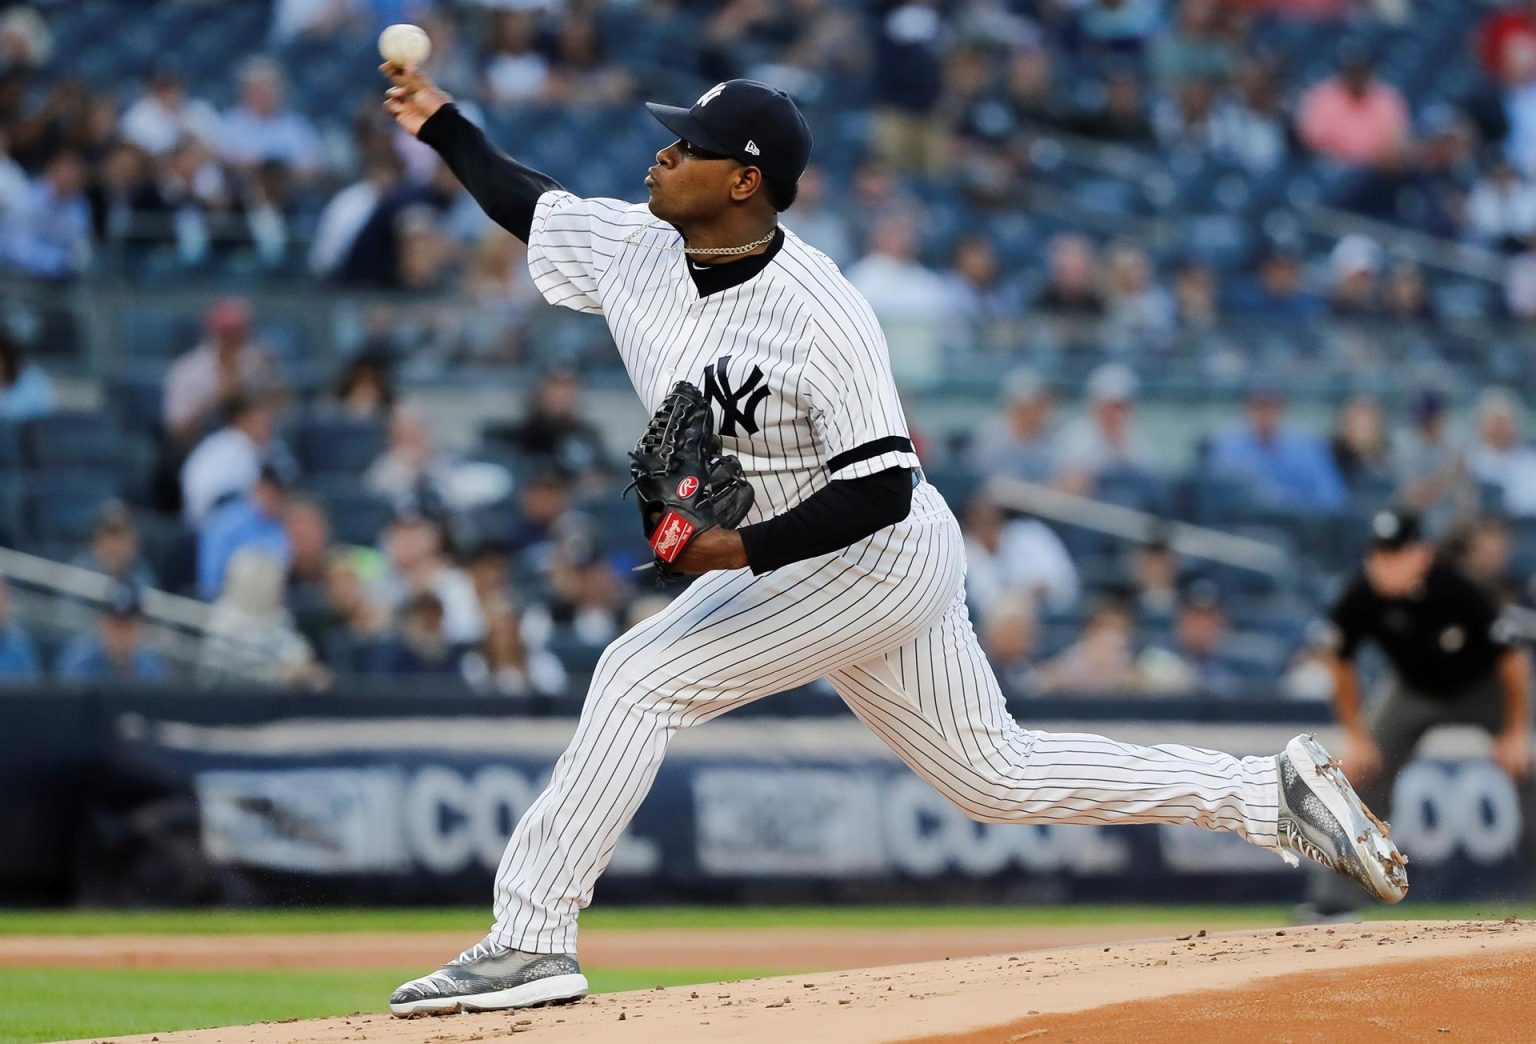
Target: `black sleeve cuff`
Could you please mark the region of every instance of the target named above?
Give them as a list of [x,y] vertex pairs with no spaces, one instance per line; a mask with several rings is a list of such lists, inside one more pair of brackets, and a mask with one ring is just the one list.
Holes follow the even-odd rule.
[[750,569],[758,575],[788,564],[838,551],[906,518],[910,512],[913,487],[912,472],[906,468],[893,468],[873,475],[847,480],[835,480],[785,513],[739,530]]
[[417,133],[418,139],[438,150],[455,134],[474,127],[453,102],[447,102],[423,122]]

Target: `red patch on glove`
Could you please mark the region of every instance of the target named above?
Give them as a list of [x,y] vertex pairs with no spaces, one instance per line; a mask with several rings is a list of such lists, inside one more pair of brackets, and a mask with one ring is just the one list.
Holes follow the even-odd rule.
[[695,531],[696,526],[677,513],[669,511],[661,520],[651,538],[651,546],[656,557],[662,561],[670,564],[679,557]]

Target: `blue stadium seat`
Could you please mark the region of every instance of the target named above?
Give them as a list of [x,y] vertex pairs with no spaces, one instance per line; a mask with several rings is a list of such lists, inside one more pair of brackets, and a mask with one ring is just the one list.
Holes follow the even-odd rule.
[[51,469],[60,468],[121,473],[134,454],[131,445],[124,432],[117,429],[110,414],[84,413],[60,413],[34,419],[26,425],[26,449],[31,466],[37,469]]
[[175,593],[196,597],[196,560],[198,535],[195,529],[178,518],[170,518],[145,512],[138,519],[144,553],[162,589]]
[[981,477],[968,470],[947,468],[929,468],[925,466],[924,472],[928,482],[934,486],[957,513],[964,511],[966,505],[979,490],[982,483]]
[[106,391],[107,402],[123,427],[130,431],[151,435],[160,432],[163,415],[163,377],[153,373],[146,375],[135,374],[118,374],[108,379]]
[[[193,348],[199,337],[197,318],[191,315],[157,309],[153,310],[128,310],[123,318],[121,347],[127,355],[141,359],[147,358],[170,359]],[[179,262],[173,262],[178,275],[183,269]]]
[[1196,473],[1189,479],[1185,492],[1186,511],[1191,521],[1216,528],[1227,528],[1242,516],[1251,499],[1249,483],[1237,478]]
[[26,482],[22,510],[25,540],[28,545],[80,543],[87,539],[101,505],[120,493],[120,482],[111,474],[49,471],[29,476]]
[[571,675],[590,675],[595,669],[596,665],[604,650],[604,646],[585,642],[571,636],[562,635],[552,638],[547,647],[549,652],[555,655]]
[[388,501],[365,490],[352,477],[331,476],[308,480],[305,488],[323,503],[328,514],[333,541],[360,546],[373,546],[377,544],[381,533],[393,517],[394,509]]
[[23,450],[22,425],[12,421],[0,420],[0,475],[19,470],[24,466],[25,460]]
[[1105,473],[1099,478],[1095,492],[1096,498],[1117,505],[1160,515],[1166,514],[1169,509],[1166,480],[1148,474],[1131,471]]
[[385,446],[385,432],[377,422],[353,420],[348,418],[310,417],[301,421],[295,442],[295,448],[300,465],[306,473],[319,475],[330,474],[358,474],[369,466],[383,453]]
[[1124,542],[1121,538],[1095,530],[1072,525],[1061,525],[1051,524],[1050,528],[1060,537],[1074,561],[1113,557],[1118,553]]
[[16,547],[24,541],[26,526],[23,510],[23,484],[19,476],[14,473],[0,470],[0,546]]

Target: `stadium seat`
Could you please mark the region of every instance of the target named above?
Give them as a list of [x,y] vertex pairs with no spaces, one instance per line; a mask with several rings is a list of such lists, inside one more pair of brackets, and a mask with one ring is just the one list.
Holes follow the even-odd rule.
[[125,430],[154,436],[161,430],[163,414],[164,378],[156,374],[142,375],[134,373],[117,375],[108,379],[106,391],[106,401]]
[[373,546],[377,544],[381,533],[394,515],[394,510],[390,502],[365,490],[353,478],[337,476],[310,479],[304,487],[324,504],[329,518],[333,540],[341,543],[362,546]]
[[[121,346],[126,354],[137,359],[170,359],[193,348],[199,337],[198,321],[195,316],[159,309],[149,310],[128,310],[123,317]],[[180,271],[181,265],[177,261],[171,272]]]
[[1149,474],[1127,471],[1103,474],[1099,479],[1095,491],[1096,498],[1116,505],[1161,515],[1168,512],[1167,481]]
[[67,543],[78,546],[89,536],[101,505],[121,492],[119,479],[112,474],[50,471],[31,475],[26,480],[22,509],[25,543],[31,545]]
[[22,428],[20,424],[12,421],[0,420],[0,475],[19,470],[24,466],[25,458],[23,451]]
[[12,472],[0,471],[0,546],[17,547],[23,542],[26,528],[23,510],[23,486],[20,477]]
[[981,477],[966,469],[930,468],[924,466],[924,473],[927,481],[935,487],[956,512],[963,512],[967,503],[976,495],[982,484]]
[[196,530],[179,518],[166,517],[144,512],[138,518],[144,556],[150,565],[161,588],[174,593],[196,597],[196,560],[198,535]]
[[1197,474],[1190,479],[1187,492],[1187,505],[1191,520],[1198,524],[1225,529],[1243,517],[1251,502],[1249,484],[1242,479],[1225,476]]
[[591,675],[604,649],[603,645],[584,642],[572,636],[561,635],[553,638],[547,646],[549,652],[555,655],[571,675]]
[[126,435],[114,426],[111,416],[95,412],[59,413],[31,420],[26,426],[26,442],[27,456],[31,466],[37,469],[62,468],[120,473],[133,456],[131,444]]
[[305,472],[316,475],[361,473],[385,451],[385,435],[382,426],[375,422],[336,417],[310,417],[301,421],[296,435],[295,446],[299,463]]

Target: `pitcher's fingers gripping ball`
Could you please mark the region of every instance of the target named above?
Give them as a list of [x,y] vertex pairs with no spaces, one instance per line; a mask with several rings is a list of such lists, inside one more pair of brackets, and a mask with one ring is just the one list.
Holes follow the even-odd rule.
[[755,490],[746,480],[737,457],[722,454],[720,437],[714,431],[710,402],[701,390],[691,383],[680,380],[663,402],[630,455],[632,482],[659,579],[675,578],[671,567],[699,534],[714,527],[735,528],[751,510]]

